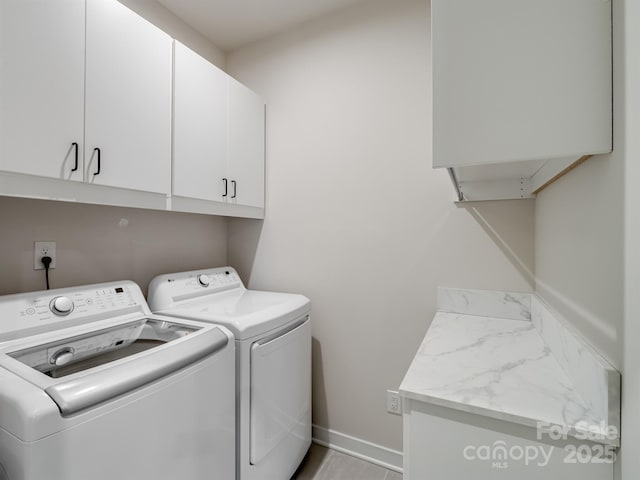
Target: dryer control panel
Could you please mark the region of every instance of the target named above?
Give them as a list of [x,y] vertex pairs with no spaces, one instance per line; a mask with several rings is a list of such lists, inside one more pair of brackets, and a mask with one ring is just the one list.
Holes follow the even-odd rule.
[[124,281],[82,287],[51,290],[0,297],[0,340],[7,340],[27,335],[62,328],[92,320],[136,312],[146,315],[150,313],[139,287],[134,282]]
[[203,287],[218,291],[236,287],[242,284],[235,270],[227,269],[223,271],[207,271],[195,275],[195,281],[192,277],[180,278],[173,280],[174,286],[180,285],[181,284],[188,289]]
[[149,305],[153,305],[154,312],[168,308],[183,300],[189,300],[238,288],[243,289],[245,288],[237,272],[231,267],[220,267],[215,268],[184,272],[159,276],[153,279],[149,287]]

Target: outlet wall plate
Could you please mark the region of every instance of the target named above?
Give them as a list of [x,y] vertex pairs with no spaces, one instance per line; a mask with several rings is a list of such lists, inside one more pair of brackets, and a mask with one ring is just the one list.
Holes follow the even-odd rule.
[[391,390],[387,390],[387,411],[393,414],[402,415],[402,401],[399,392]]
[[34,270],[43,270],[44,266],[41,261],[41,257],[47,256],[51,257],[52,261],[49,268],[51,269],[56,268],[56,241],[35,241],[34,244]]

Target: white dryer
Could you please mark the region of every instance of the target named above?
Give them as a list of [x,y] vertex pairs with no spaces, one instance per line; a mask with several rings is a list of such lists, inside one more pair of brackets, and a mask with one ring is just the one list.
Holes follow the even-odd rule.
[[155,278],[150,284],[148,300],[152,310],[166,316],[215,323],[227,327],[235,336],[237,363],[237,399],[238,433],[237,464],[238,480],[286,480],[291,478],[311,444],[311,331],[309,299],[301,295],[247,290],[235,270],[230,267],[217,268],[164,275]]
[[6,296],[0,298],[0,480],[176,480],[229,480],[235,477],[235,346],[230,331],[213,325],[152,315],[138,286],[129,281]]

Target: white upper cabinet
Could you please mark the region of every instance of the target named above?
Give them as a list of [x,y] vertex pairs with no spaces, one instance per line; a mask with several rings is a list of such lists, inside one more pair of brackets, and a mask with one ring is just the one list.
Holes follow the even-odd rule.
[[253,207],[264,208],[265,152],[265,108],[264,103],[258,95],[232,78],[229,79],[228,122],[228,173],[230,182],[228,202]]
[[584,156],[609,152],[612,148],[611,26],[611,2],[604,0],[432,0],[433,124],[433,167],[453,167],[466,199],[513,198],[529,196]]
[[254,218],[264,218],[264,105],[259,96],[116,0],[0,0],[0,195],[60,200]]
[[173,195],[212,201],[223,202],[224,180],[226,176],[227,154],[227,74],[180,43],[176,41],[174,53],[174,99],[173,122]]
[[86,76],[86,181],[97,184],[167,194],[171,193],[171,109],[172,39],[165,33],[115,0],[87,1]]
[[180,43],[176,41],[174,52],[173,160],[173,192],[175,196],[222,203],[233,208],[237,206],[263,209],[264,205],[264,103],[258,95]]
[[82,0],[0,0],[0,170],[70,180],[83,181],[83,162],[84,106],[85,7]]

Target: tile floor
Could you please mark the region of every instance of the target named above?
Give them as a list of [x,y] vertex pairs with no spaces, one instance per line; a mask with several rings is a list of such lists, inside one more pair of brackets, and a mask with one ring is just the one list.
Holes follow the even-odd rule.
[[401,480],[403,475],[370,463],[321,446],[314,443],[307,454],[300,467],[291,480]]

